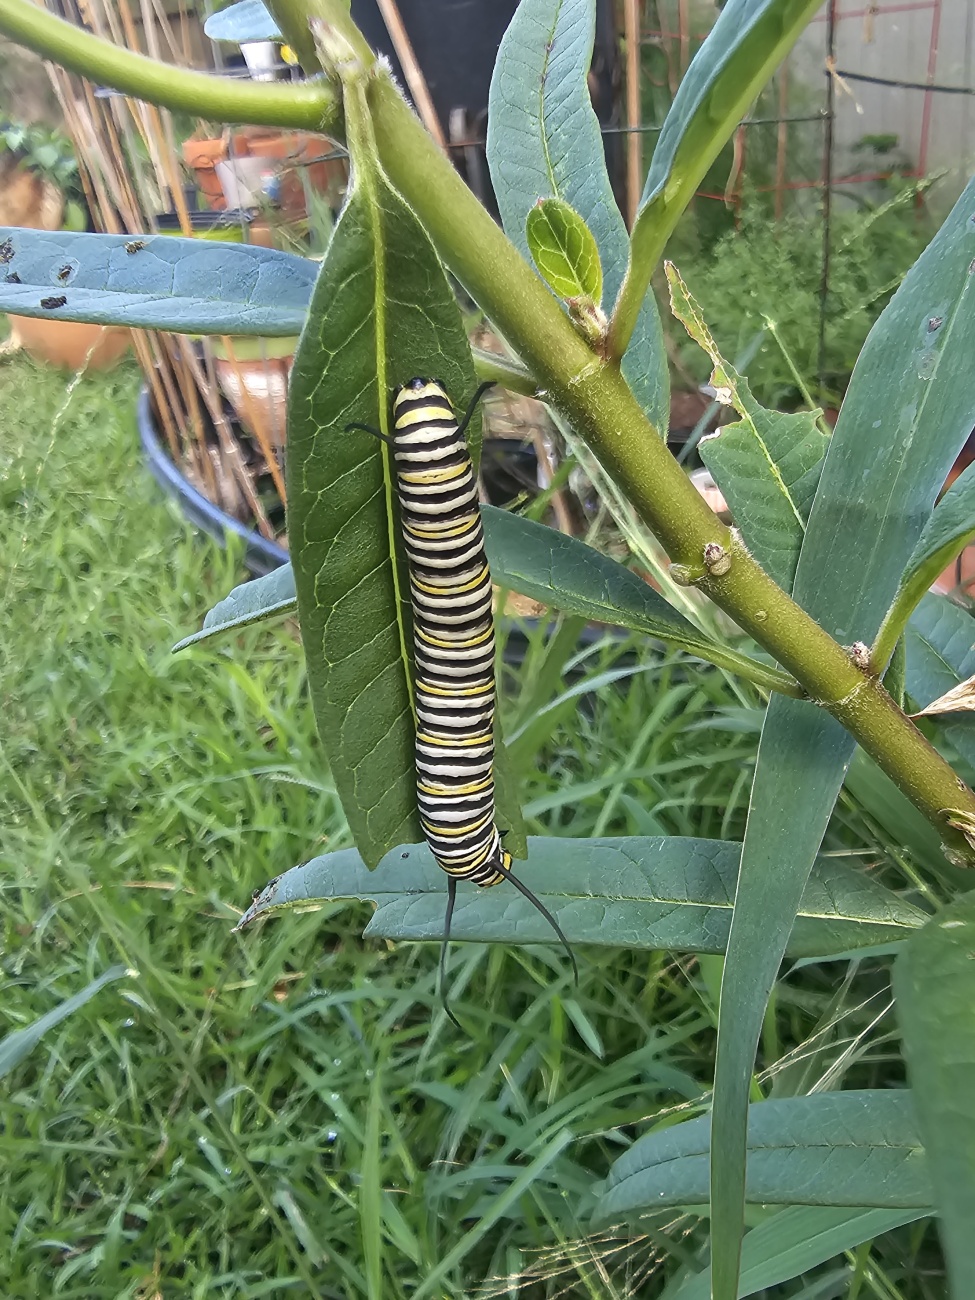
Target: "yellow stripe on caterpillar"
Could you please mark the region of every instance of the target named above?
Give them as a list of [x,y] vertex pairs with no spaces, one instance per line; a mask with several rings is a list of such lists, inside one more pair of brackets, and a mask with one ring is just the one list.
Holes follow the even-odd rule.
[[486,564],[482,564],[477,576],[462,584],[451,587],[430,585],[423,583],[415,575],[411,575],[411,584],[419,590],[427,594],[435,596],[443,596],[446,592],[452,595],[470,591],[483,584],[485,579],[489,577],[489,571]]
[[436,747],[448,749],[483,746],[493,741],[493,731],[489,731],[459,738],[453,737],[434,736],[421,731],[417,731],[417,740]]

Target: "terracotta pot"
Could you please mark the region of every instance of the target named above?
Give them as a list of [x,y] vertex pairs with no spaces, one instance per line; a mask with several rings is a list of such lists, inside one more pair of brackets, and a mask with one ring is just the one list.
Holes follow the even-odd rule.
[[86,323],[10,315],[11,338],[35,359],[73,370],[83,368],[105,370],[114,366],[130,346],[130,330],[120,327],[109,327]]
[[221,183],[215,169],[217,162],[225,161],[228,156],[228,144],[225,138],[220,137],[207,139],[188,139],[183,143],[182,150],[184,161],[194,172],[197,184],[210,206],[219,211],[226,209],[226,201]]
[[[214,340],[214,365],[219,387],[232,406],[242,426],[274,447],[281,448],[285,445],[288,380],[293,359],[291,355],[281,356],[249,357],[245,355],[251,339],[233,340],[234,352],[233,358],[221,355],[224,351],[223,340]],[[280,340],[268,340],[276,344]]]
[[334,206],[338,206],[339,195],[347,180],[346,160],[340,158],[316,162],[309,161],[331,151],[333,146],[327,138],[305,132],[282,132],[270,128],[248,127],[234,133],[232,139],[233,153],[238,156],[261,157],[276,160],[279,164],[280,189],[279,206],[287,217],[306,215],[305,195],[301,172],[305,172],[311,187],[320,193],[333,196]]

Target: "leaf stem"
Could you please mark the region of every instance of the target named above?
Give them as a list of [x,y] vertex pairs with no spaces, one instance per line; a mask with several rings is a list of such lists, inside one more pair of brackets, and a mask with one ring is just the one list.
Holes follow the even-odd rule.
[[721,15],[683,79],[658,140],[636,222],[631,233],[631,258],[610,321],[609,355],[620,360],[626,351],[653,273],[677,223],[723,146],[727,143],[750,106],[819,6],[819,0],[779,0],[761,7],[753,6],[750,17],[730,12]]
[[511,392],[530,397],[538,397],[537,385],[532,375],[520,362],[493,352],[474,347],[472,351],[475,369],[480,380],[485,382],[489,380]]
[[337,124],[339,114],[338,98],[324,79],[295,85],[233,80],[166,64],[108,42],[58,17],[28,0],[0,0],[0,32],[66,69],[146,102],[220,122],[276,126],[327,132]]

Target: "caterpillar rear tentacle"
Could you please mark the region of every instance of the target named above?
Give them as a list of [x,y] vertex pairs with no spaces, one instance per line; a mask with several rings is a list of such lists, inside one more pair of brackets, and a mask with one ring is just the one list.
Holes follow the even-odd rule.
[[579,967],[568,941],[552,913],[512,872],[512,855],[503,847],[496,823],[494,782],[495,642],[491,579],[486,557],[473,466],[463,437],[482,394],[493,384],[480,384],[459,425],[443,385],[435,379],[414,378],[395,391],[392,437],[363,424],[353,426],[377,435],[391,448],[409,572],[414,625],[417,793],[421,824],[435,860],[448,874],[448,897],[439,983],[445,1011],[457,1023],[443,993],[457,879],[468,879],[485,888],[509,880],[548,921],[569,956],[577,984]]

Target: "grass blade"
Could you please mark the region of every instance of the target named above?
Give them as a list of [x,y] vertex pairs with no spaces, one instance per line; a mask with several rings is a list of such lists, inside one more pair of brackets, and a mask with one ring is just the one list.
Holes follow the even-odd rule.
[[971,1231],[975,1218],[975,944],[975,894],[969,894],[940,913],[912,938],[895,965],[894,986],[905,1049],[939,1214],[939,1229],[947,1258],[951,1300],[969,1300],[975,1292],[975,1240]]
[[114,965],[77,993],[67,998],[56,1007],[25,1028],[8,1034],[0,1042],[0,1079],[20,1064],[48,1032],[83,1006],[109,983],[119,979],[129,973],[124,965]]
[[438,1263],[413,1293],[412,1300],[421,1300],[435,1292],[441,1281],[453,1268],[457,1266],[557,1158],[573,1139],[572,1131],[564,1129],[549,1141],[535,1159],[513,1180],[505,1191],[498,1195],[480,1221],[457,1242]]
[[[881,1234],[926,1216],[922,1209],[865,1209],[857,1211],[844,1208],[809,1206],[794,1206],[780,1212],[749,1232],[744,1239],[738,1297],[747,1297],[787,1281]],[[668,1289],[660,1300],[709,1300],[711,1270],[707,1270],[672,1291]]]

